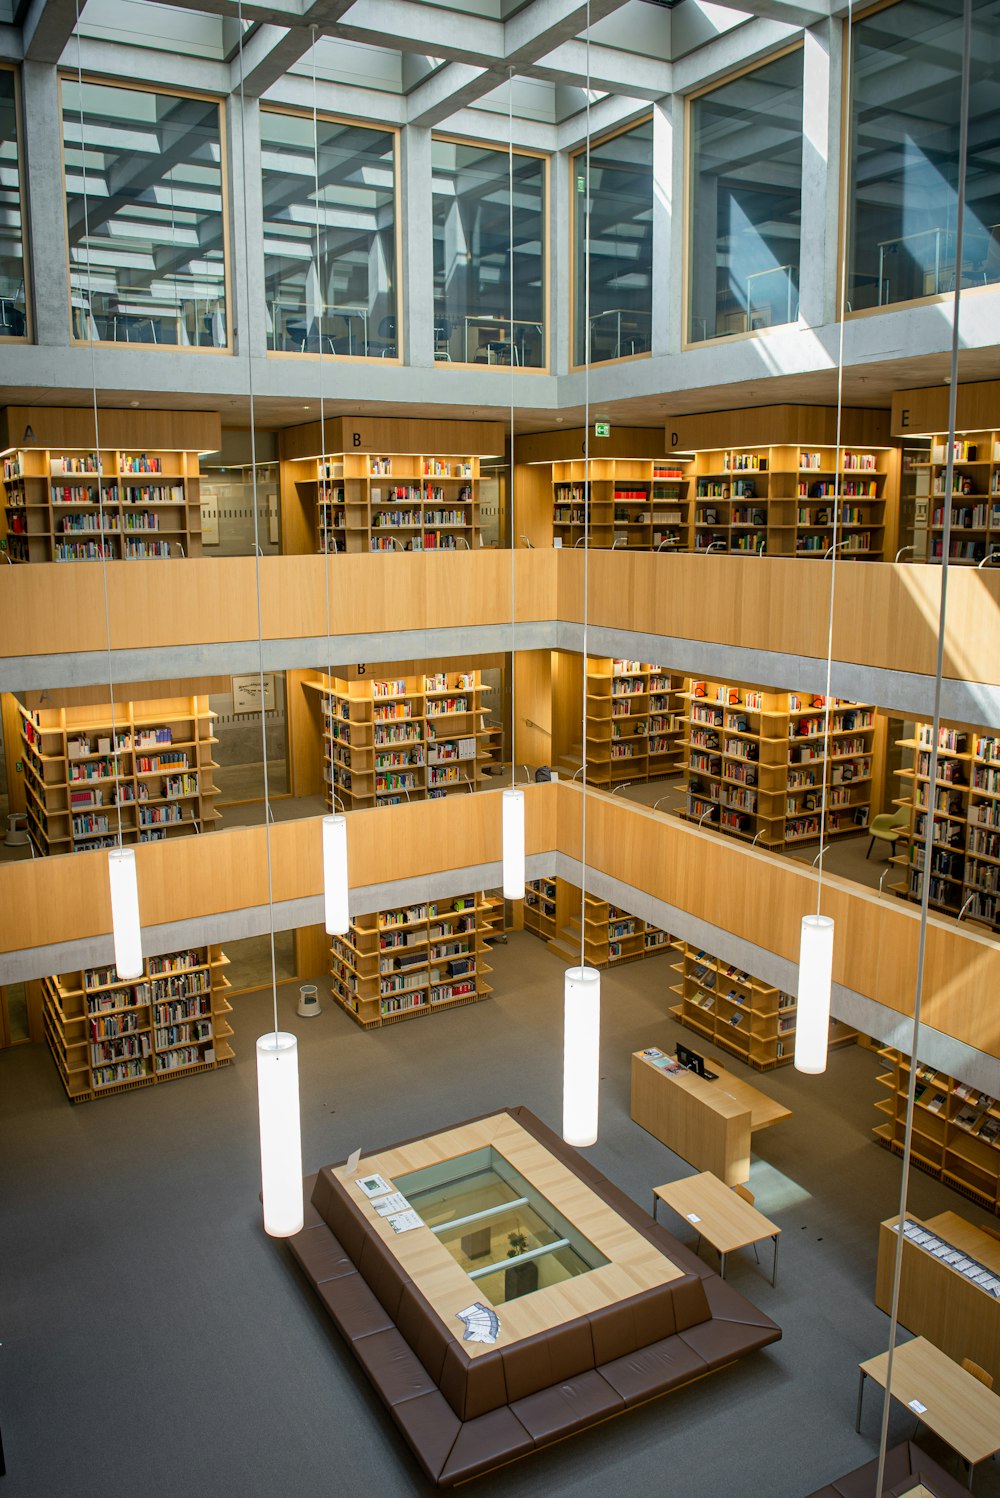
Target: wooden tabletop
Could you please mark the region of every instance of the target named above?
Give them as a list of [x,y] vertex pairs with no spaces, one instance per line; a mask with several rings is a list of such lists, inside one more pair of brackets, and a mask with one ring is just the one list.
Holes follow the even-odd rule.
[[654,1194],[693,1225],[719,1252],[725,1254],[779,1233],[781,1229],[710,1172],[704,1172],[654,1188]]
[[[580,1178],[507,1113],[501,1113],[365,1157],[352,1177],[342,1165],[333,1172],[455,1338],[462,1342],[464,1329],[456,1313],[484,1296],[438,1237],[426,1224],[398,1236],[356,1185],[358,1177],[379,1172],[390,1182],[415,1170],[491,1145],[607,1258],[607,1264],[496,1307],[501,1326],[497,1345],[506,1345],[680,1277],[683,1271],[608,1205]],[[490,1350],[489,1345],[466,1342],[463,1348],[471,1358]]]
[[949,1211],[921,1223],[928,1230],[1000,1275],[1000,1242],[956,1213]]
[[[1000,1398],[924,1338],[919,1337],[895,1348],[891,1396],[911,1408],[913,1399],[926,1408],[914,1411],[923,1422],[966,1460],[974,1465],[1000,1450]],[[863,1373],[884,1388],[888,1356],[887,1352],[859,1365]]]
[[633,1054],[653,1070],[660,1072],[666,1083],[684,1087],[719,1112],[737,1114],[750,1111],[750,1127],[752,1132],[771,1126],[792,1116],[791,1111],[754,1087],[728,1071],[715,1058],[706,1058],[707,1069],[717,1074],[716,1080],[710,1081],[686,1070],[679,1073],[666,1073],[640,1051]]

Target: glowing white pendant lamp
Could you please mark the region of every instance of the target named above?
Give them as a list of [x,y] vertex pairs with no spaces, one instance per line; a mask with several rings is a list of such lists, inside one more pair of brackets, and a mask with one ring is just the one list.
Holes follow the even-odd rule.
[[350,923],[347,848],[347,822],[345,814],[335,813],[323,816],[323,863],[325,918],[325,929],[328,934],[343,935],[348,934]]
[[115,960],[115,965],[119,978],[130,981],[143,975],[143,961],[135,857],[133,849],[120,847],[109,850],[108,862]]
[[502,791],[502,846],[503,894],[506,899],[523,899],[525,892],[525,800],[523,788],[510,787]]
[[825,1071],[827,1063],[832,977],[834,922],[830,917],[814,914],[803,917],[801,927],[798,994],[794,1058],[795,1069],[804,1073],[819,1074]]
[[304,1222],[302,1161],[299,1098],[297,1040],[293,1034],[275,1031],[260,1037],[256,1044],[264,1229],[271,1236],[286,1237],[302,1231]]
[[596,1144],[598,1130],[600,1023],[600,972],[590,967],[573,967],[566,970],[564,984],[564,1048],[563,1139],[577,1148]]

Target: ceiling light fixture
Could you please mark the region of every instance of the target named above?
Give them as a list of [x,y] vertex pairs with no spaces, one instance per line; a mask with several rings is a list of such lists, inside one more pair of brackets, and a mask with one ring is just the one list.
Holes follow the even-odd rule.
[[511,641],[510,648],[510,733],[511,785],[502,792],[502,884],[504,899],[519,900],[524,898],[526,871],[525,848],[525,790],[516,787],[516,651],[515,628],[515,547],[517,534],[515,520],[515,421],[514,290],[515,284],[514,261],[513,88],[514,69],[508,71],[508,217],[509,251],[508,259],[509,331],[510,344],[508,489],[510,570]]
[[591,190],[590,65],[590,0],[586,2],[586,142],[584,207],[585,335],[584,400],[584,498],[582,682],[581,695],[582,738],[580,966],[567,968],[564,977],[563,1123],[563,1140],[576,1147],[587,1147],[597,1142],[599,1118],[601,973],[585,964],[587,845],[587,696],[589,545],[590,522],[590,404],[589,389],[591,346],[590,301],[590,198]]

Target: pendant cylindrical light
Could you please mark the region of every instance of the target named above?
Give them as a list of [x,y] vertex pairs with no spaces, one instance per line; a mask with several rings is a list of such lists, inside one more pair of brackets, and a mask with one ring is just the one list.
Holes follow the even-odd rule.
[[600,972],[583,966],[566,969],[564,985],[564,1048],[563,1139],[577,1148],[596,1144],[598,1130],[600,1023]]
[[275,1031],[260,1037],[256,1044],[263,1212],[265,1232],[276,1237],[291,1236],[302,1230],[304,1222],[297,1041],[293,1034]]
[[323,866],[326,933],[334,935],[347,935],[350,926],[347,845],[347,822],[345,814],[335,813],[323,816]]
[[502,791],[502,844],[503,894],[506,899],[523,899],[525,892],[525,799],[523,789],[511,787]]
[[798,993],[794,1057],[795,1070],[817,1075],[825,1071],[827,1063],[832,975],[834,921],[830,917],[814,914],[803,917],[801,927]]
[[119,978],[130,981],[143,975],[143,961],[135,857],[133,848],[114,848],[109,851],[108,862],[115,958],[115,965]]

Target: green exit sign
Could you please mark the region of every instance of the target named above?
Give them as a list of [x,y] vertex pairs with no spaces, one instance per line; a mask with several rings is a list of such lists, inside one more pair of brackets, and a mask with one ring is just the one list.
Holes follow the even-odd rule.
[[577,176],[576,180],[577,190],[577,194],[583,194],[585,191],[585,176]]
[[596,437],[608,438],[611,432],[611,427],[610,423],[602,422],[596,422],[594,430]]

